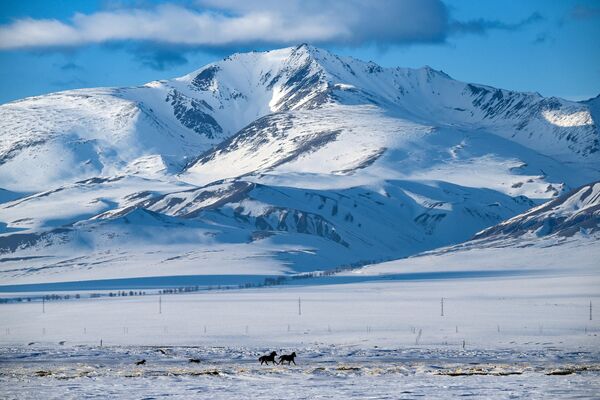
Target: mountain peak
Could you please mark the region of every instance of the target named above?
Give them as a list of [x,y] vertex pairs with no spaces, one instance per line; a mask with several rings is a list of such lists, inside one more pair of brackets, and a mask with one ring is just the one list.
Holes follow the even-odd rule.
[[328,53],[330,52],[326,50],[307,43],[302,43],[300,44],[295,46],[291,48],[293,52],[303,52],[308,54],[313,55],[325,52]]
[[314,48],[314,46],[312,46],[306,43],[301,43],[295,47],[295,50],[299,51],[300,50],[310,50],[310,48]]
[[441,70],[438,70],[428,65],[426,65],[420,68],[420,69],[427,72],[428,74],[432,74],[439,75],[445,78],[450,79],[454,79],[448,75],[448,74]]
[[324,62],[328,59],[337,59],[338,57],[327,50],[319,48],[308,44],[304,43],[291,48],[290,49],[290,54],[289,56],[290,60],[298,58],[308,62],[312,61],[313,62],[323,69],[327,68]]

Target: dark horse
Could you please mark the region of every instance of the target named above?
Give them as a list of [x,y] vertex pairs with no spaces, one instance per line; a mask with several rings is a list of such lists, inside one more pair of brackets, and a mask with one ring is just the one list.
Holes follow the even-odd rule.
[[273,362],[273,364],[277,364],[277,362],[275,360],[277,353],[274,351],[269,354],[271,355],[267,355],[259,357],[260,364],[266,363],[268,366],[268,362]]
[[279,357],[280,364],[283,364],[286,360],[288,363],[289,366],[292,362],[296,365],[294,358],[296,357],[296,353],[294,352],[290,353],[292,354],[287,355],[283,355]]

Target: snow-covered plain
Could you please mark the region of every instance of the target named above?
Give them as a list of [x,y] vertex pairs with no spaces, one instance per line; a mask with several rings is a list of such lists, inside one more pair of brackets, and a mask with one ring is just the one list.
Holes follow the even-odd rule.
[[[472,242],[401,260],[369,266],[331,276],[289,281],[280,286],[252,289],[211,290],[182,294],[87,298],[84,291],[70,292],[72,300],[0,303],[0,395],[9,398],[70,398],[95,397],[144,398],[170,397],[253,398],[260,395],[293,398],[443,398],[463,396],[498,399],[519,398],[595,398],[600,388],[600,324],[594,307],[600,303],[600,275],[596,261],[600,253],[600,242],[592,237],[522,239],[517,247],[505,238],[472,248]],[[273,350],[283,353],[297,352],[297,366],[260,366],[256,358]],[[40,293],[3,293],[5,298],[36,296]],[[85,294],[82,299],[74,299],[76,293]],[[199,359],[199,364],[189,363],[190,358]],[[143,367],[134,363],[145,358]]]
[[[490,275],[488,266],[445,269],[440,255],[438,268],[399,268],[394,275],[364,275],[371,267],[365,267],[361,274],[293,282],[294,284],[258,289],[215,290],[185,294],[161,295],[154,295],[57,301],[0,304],[1,393],[8,398],[76,398],[95,395],[128,398],[209,396],[215,398],[270,395],[292,398],[412,398],[416,397],[439,398],[466,395],[482,398],[592,398],[598,394],[600,369],[600,324],[595,310],[591,321],[589,303],[600,304],[600,276],[597,265],[569,266],[569,270],[557,268],[505,269]],[[281,353],[298,352],[297,366],[258,366],[257,357],[271,350]],[[190,357],[200,359],[200,364],[189,364]],[[133,365],[142,358],[147,360],[144,366]]]

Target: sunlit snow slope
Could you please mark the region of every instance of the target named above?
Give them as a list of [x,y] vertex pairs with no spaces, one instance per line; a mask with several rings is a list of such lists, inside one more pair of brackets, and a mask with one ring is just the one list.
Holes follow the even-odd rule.
[[600,177],[600,151],[597,99],[580,103],[459,82],[434,69],[383,68],[375,64],[337,56],[309,45],[271,51],[235,54],[185,76],[131,88],[80,89],[24,99],[0,106],[0,278],[2,283],[15,283],[167,275],[276,275],[393,259],[465,241],[475,234]]

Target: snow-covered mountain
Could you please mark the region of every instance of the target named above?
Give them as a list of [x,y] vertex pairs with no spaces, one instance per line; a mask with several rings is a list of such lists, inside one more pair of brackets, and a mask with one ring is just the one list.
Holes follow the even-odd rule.
[[544,201],[600,178],[600,162],[597,99],[581,103],[459,82],[434,69],[383,68],[371,62],[337,56],[309,45],[271,51],[236,54],[182,77],[131,88],[80,89],[30,98],[0,105],[0,244],[3,254],[0,270],[3,282],[107,278],[155,275],[240,274],[273,275],[391,259],[461,242]]
[[520,237],[534,235],[538,237],[552,235],[569,237],[579,233],[585,235],[594,234],[600,231],[600,181],[576,189],[570,193],[548,202],[525,213],[512,218],[502,223],[486,229],[476,235],[475,239],[507,237]]

